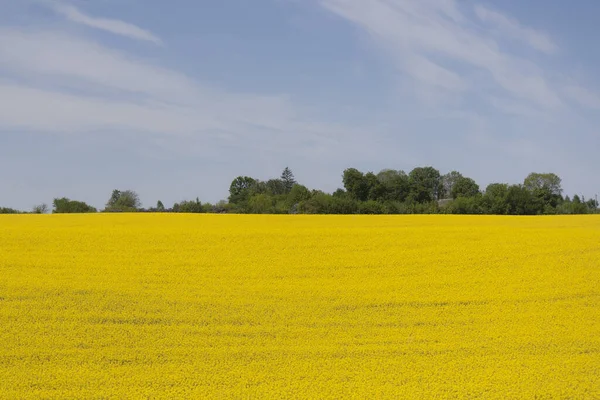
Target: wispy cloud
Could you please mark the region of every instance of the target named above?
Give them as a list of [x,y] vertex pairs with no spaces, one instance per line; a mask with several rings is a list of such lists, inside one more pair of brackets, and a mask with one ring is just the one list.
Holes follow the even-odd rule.
[[[486,91],[499,90],[505,95],[528,101],[540,107],[554,108],[562,104],[559,96],[547,81],[543,70],[532,62],[507,51],[502,50],[490,31],[481,32],[455,0],[438,1],[428,0],[421,1],[399,0],[319,0],[323,7],[354,24],[372,37],[397,64],[402,71],[421,83],[428,90],[436,86],[438,90],[463,91],[468,87],[471,93],[484,94],[478,89],[484,81]],[[506,19],[512,35],[516,29],[529,33],[530,41],[538,47],[549,50],[550,46],[537,37],[535,32]],[[485,15],[497,24],[502,15],[489,13]],[[488,81],[495,83],[495,87],[489,87]],[[411,60],[419,60],[418,65]]]
[[516,40],[522,41],[537,50],[549,54],[553,54],[558,51],[558,47],[548,35],[528,27],[521,25],[515,18],[510,18],[503,14],[480,5],[475,5],[475,13],[481,21],[494,25],[501,31],[501,34],[509,36]]
[[565,95],[569,97],[573,101],[582,106],[596,110],[600,110],[600,96],[594,92],[580,86],[573,85],[569,85],[564,88]]
[[86,39],[51,31],[12,29],[0,29],[0,77],[5,76],[0,81],[0,129],[10,129],[77,134],[88,132],[135,132],[203,139],[242,146],[260,143],[261,151],[276,150],[293,146],[299,151],[308,153],[339,147],[343,136],[345,144],[359,139],[359,130],[310,118],[310,111],[293,103],[288,96],[275,94],[236,93],[207,85],[179,72],[161,67],[150,62]]
[[90,16],[82,12],[74,6],[60,3],[50,3],[55,11],[67,18],[70,21],[119,35],[139,40],[148,41],[159,45],[163,44],[162,40],[150,32],[135,25],[122,21],[114,19],[99,18]]

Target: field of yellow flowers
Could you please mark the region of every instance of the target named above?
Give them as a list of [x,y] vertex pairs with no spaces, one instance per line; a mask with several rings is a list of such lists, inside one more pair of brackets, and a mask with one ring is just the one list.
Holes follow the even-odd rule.
[[590,216],[521,217],[463,216],[270,216],[150,214],[101,214],[93,215],[0,216],[0,398],[216,398],[358,398],[600,399],[600,217]]

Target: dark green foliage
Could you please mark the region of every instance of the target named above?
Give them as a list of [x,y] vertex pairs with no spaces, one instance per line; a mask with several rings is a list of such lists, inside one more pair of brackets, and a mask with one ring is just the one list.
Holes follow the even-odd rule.
[[561,178],[559,178],[556,174],[550,173],[531,173],[525,178],[524,183],[524,187],[531,192],[538,190],[544,190],[548,192],[552,195],[559,196],[562,194]]
[[306,201],[310,199],[312,195],[309,189],[304,186],[299,184],[295,184],[292,188],[288,194],[286,198],[286,204],[291,212],[300,203],[303,201]]
[[442,189],[441,198],[447,198],[451,197],[451,194],[455,184],[464,176],[460,172],[456,171],[452,171],[442,177]]
[[63,197],[64,198],[55,198],[53,201],[53,213],[93,213],[97,212],[97,209],[81,201],[71,200],[67,198]]
[[311,195],[311,196],[308,200],[304,200],[298,203],[297,210],[298,213],[309,214],[329,214],[331,209],[331,205],[333,200],[333,196],[323,193],[316,193]]
[[118,190],[114,190],[109,200],[106,205],[104,212],[134,212],[138,211],[141,207],[141,202],[137,193],[133,191],[129,190],[122,191]]
[[286,166],[281,175],[281,179],[279,179],[283,182],[283,186],[285,191],[284,193],[289,193],[295,184],[297,183],[291,170],[287,167]]
[[387,211],[386,207],[380,202],[373,200],[367,200],[369,201],[358,203],[358,214],[385,214]]
[[377,175],[377,178],[380,183],[385,189],[384,200],[388,201],[401,202],[405,201],[409,194],[410,188],[409,178],[404,171],[398,171],[388,169],[380,171]]
[[343,189],[339,188],[334,191],[332,195],[335,197],[342,198],[349,198],[349,194]]
[[32,209],[32,214],[45,214],[49,212],[49,209],[47,204],[43,203],[35,206]]
[[312,195],[310,199],[302,201],[298,204],[297,212],[307,214],[356,214],[358,210],[358,203],[353,199],[349,197],[335,197],[332,195],[321,192],[317,192]]
[[173,212],[180,213],[201,213],[205,212],[202,204],[197,197],[195,201],[182,201],[179,203],[175,203],[173,207]]
[[252,196],[249,200],[248,205],[248,212],[255,214],[266,214],[273,213],[274,209],[274,204],[273,197],[269,195],[264,193],[259,193],[261,194],[256,194]]
[[527,188],[522,185],[511,185],[508,189],[506,200],[506,213],[510,215],[532,215],[541,214],[540,204],[537,203],[532,193]]
[[409,183],[410,187],[409,200],[413,202],[422,203],[426,203],[439,200],[442,196],[442,180],[439,171],[432,167],[428,166],[429,167],[418,167],[412,170],[409,174]]
[[234,205],[233,205],[229,203],[225,200],[220,200],[220,201],[216,203],[213,207],[213,211],[211,212],[218,213],[223,213],[234,212]]
[[484,205],[482,196],[470,196],[472,197],[459,196],[448,204],[445,208],[445,212],[452,214],[483,214],[487,212]]
[[250,177],[244,176],[239,176],[233,180],[230,186],[229,191],[229,202],[233,204],[241,207],[245,206],[252,193],[251,194],[252,190],[256,188],[257,182],[256,180]]
[[[561,179],[554,173],[530,173],[521,185],[510,185],[502,183],[491,183],[483,193],[474,180],[454,171],[442,176],[438,170],[430,166],[414,168],[408,175],[401,170],[385,169],[376,174],[372,172],[364,173],[354,168],[344,169],[342,178],[344,189],[339,188],[331,194],[318,190],[312,190],[296,182],[290,169],[286,167],[280,177],[263,181],[246,176],[239,176],[232,181],[229,188],[229,201],[222,200],[215,204],[202,204],[198,198],[194,201],[184,201],[174,204],[173,208],[167,210],[159,199],[155,208],[142,209],[138,195],[132,191],[113,190],[104,212],[130,212],[135,211],[156,212],[206,213],[307,214],[432,214],[437,213],[460,214],[536,215],[600,213],[596,199],[586,199],[582,196],[562,196]],[[64,198],[56,198],[53,202],[53,213],[77,213],[96,212],[95,208],[85,203]],[[33,213],[44,213],[49,211],[44,204],[33,208]],[[0,208],[0,214],[22,212],[8,208]]]
[[344,187],[346,191],[350,196],[356,200],[362,201],[366,201],[368,199],[370,190],[369,182],[363,173],[354,168],[350,168],[343,171],[343,181]]
[[371,172],[369,172],[364,176],[368,186],[368,200],[377,201],[385,201],[387,197],[387,189],[384,184],[380,181],[376,175]]
[[0,214],[21,214],[22,212],[15,209],[4,207],[0,207]]
[[273,196],[284,195],[290,192],[293,186],[288,189],[286,182],[280,179],[269,179],[265,184],[266,188],[265,188],[267,193]]
[[506,201],[508,193],[508,189],[509,185],[500,183],[493,183],[488,185],[483,196],[482,201],[482,205],[486,213],[492,214],[501,215],[507,214],[507,205]]
[[574,195],[572,200],[568,199],[568,196],[557,208],[557,214],[581,214],[598,213],[598,206],[595,199],[588,200],[587,202],[582,200],[579,195]]
[[353,199],[349,197],[335,197],[333,195],[330,203],[329,210],[331,214],[344,214],[342,215],[351,214],[356,214],[358,211],[358,202]]
[[460,197],[474,197],[480,194],[479,186],[473,179],[464,177],[461,176],[454,181],[451,188],[450,194],[453,199],[456,199]]

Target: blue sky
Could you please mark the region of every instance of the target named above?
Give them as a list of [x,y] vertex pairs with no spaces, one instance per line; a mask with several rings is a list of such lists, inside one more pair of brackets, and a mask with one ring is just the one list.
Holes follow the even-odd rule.
[[240,174],[265,179],[277,176],[288,165],[301,183],[330,192],[341,186],[342,169],[352,166],[368,172],[391,168],[408,171],[417,166],[432,165],[444,173],[455,169],[475,179],[483,188],[490,182],[520,183],[529,172],[554,172],[563,178],[565,193],[592,196],[600,191],[599,157],[600,141],[600,49],[597,45],[600,2],[589,0],[472,1],[468,0],[142,0],[0,0],[0,205],[25,209],[63,195],[102,207],[114,188],[137,190],[145,206],[194,198],[213,202],[226,197],[230,181]]

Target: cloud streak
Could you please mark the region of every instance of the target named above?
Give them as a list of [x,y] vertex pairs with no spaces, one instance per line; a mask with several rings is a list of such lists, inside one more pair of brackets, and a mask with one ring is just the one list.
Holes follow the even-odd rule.
[[57,12],[73,22],[97,29],[112,33],[112,34],[124,36],[133,39],[151,42],[158,45],[162,45],[163,41],[152,33],[135,25],[119,20],[93,17],[85,14],[75,7],[65,4],[55,3],[52,8]]
[[538,51],[548,54],[554,54],[558,51],[558,47],[548,35],[528,27],[523,26],[516,20],[508,17],[503,14],[480,5],[475,5],[475,13],[481,21],[486,22],[495,26],[500,30],[502,34],[508,35],[516,40],[522,41]]
[[13,29],[0,29],[0,76],[11,77],[0,79],[0,129],[21,130],[70,134],[83,134],[87,132],[134,132],[215,142],[243,147],[259,145],[264,152],[270,149],[275,152],[293,146],[300,152],[307,154],[340,147],[341,137],[348,145],[361,137],[358,129],[313,119],[309,110],[294,104],[288,96],[275,94],[237,93],[206,85],[184,74],[158,66],[153,63],[107,47],[90,40],[52,31]]
[[[528,101],[539,107],[551,109],[559,107],[562,103],[556,91],[548,82],[542,69],[530,61],[503,50],[488,30],[482,34],[454,0],[441,1],[379,0],[366,1],[358,0],[320,0],[320,4],[326,9],[353,24],[369,35],[396,63],[399,69],[419,82],[426,89],[436,88],[442,91],[463,91],[469,87],[471,94],[485,95],[478,87],[485,83],[486,91],[501,91],[515,98]],[[549,50],[549,46],[538,37],[534,31],[522,27],[507,18],[502,19],[500,14],[486,11],[485,17],[497,24],[502,22],[504,30],[527,32],[531,42],[539,48]],[[496,85],[491,88],[488,82],[492,82]]]

